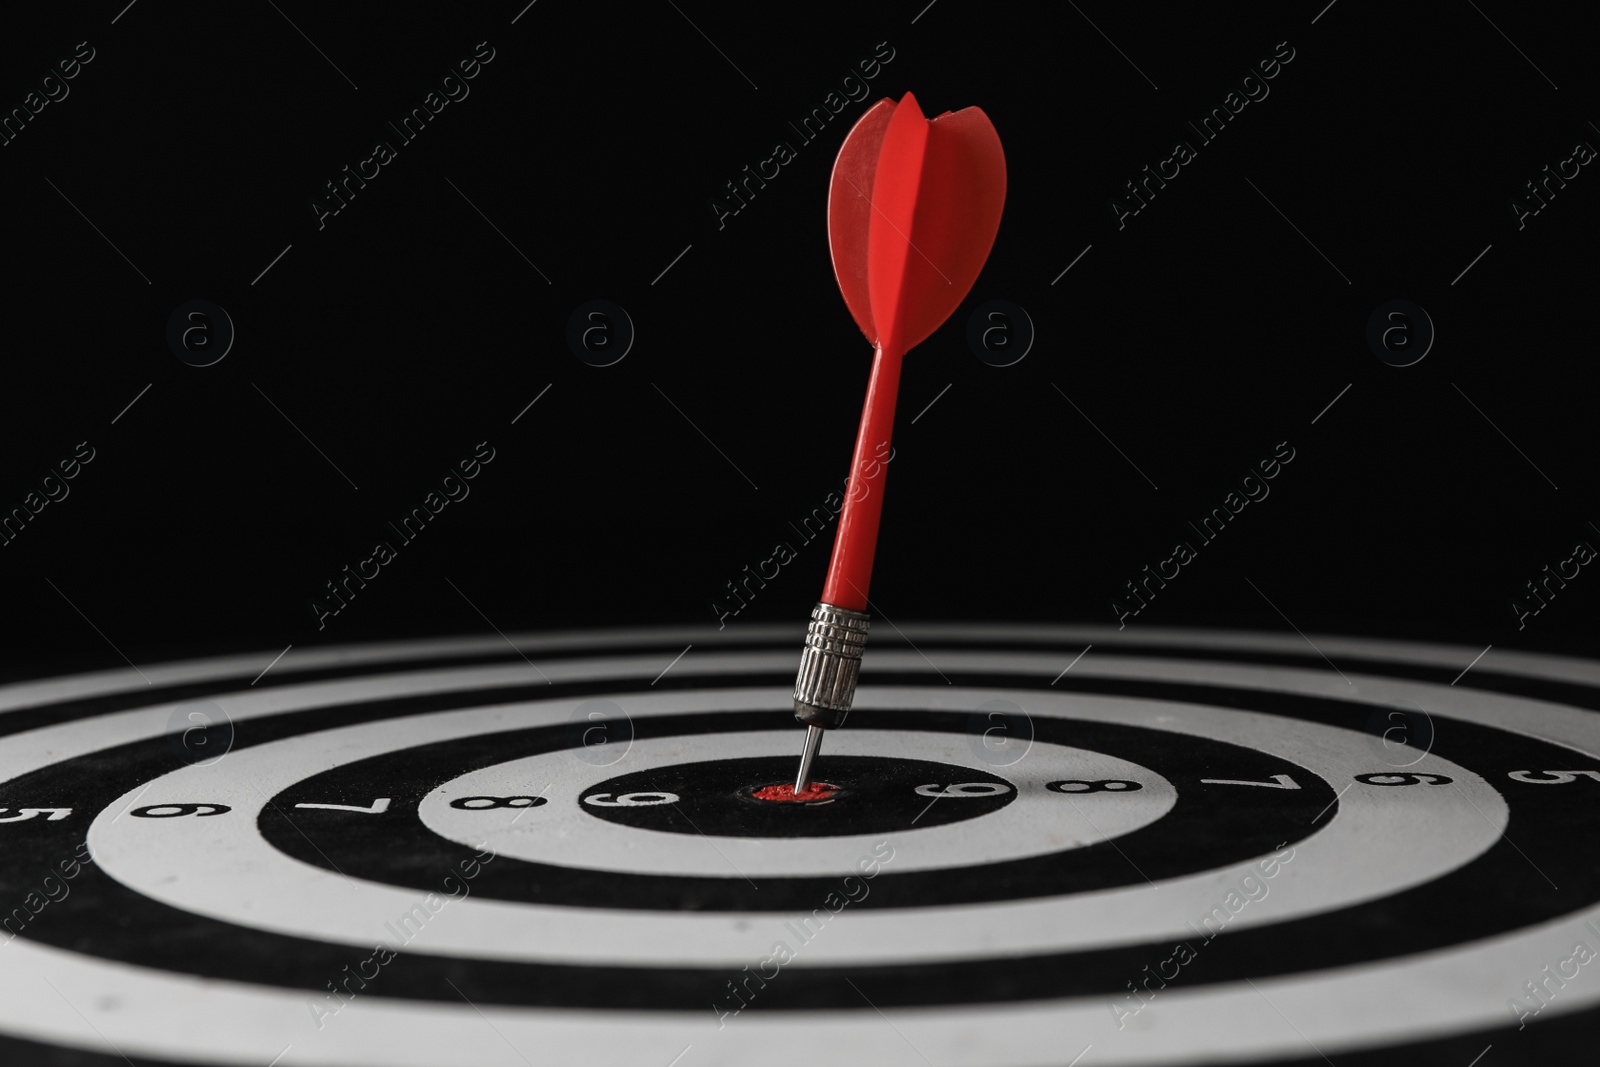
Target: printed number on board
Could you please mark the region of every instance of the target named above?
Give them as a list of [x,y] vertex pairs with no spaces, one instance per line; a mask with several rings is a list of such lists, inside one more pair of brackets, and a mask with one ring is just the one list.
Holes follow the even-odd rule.
[[141,818],[176,818],[189,816],[206,817],[224,814],[232,810],[230,806],[217,804],[199,803],[182,803],[145,806],[131,810],[130,815]]
[[460,810],[482,810],[516,808],[526,809],[543,805],[548,801],[542,796],[473,796],[455,799],[449,803],[452,808]]
[[387,811],[391,802],[391,798],[377,798],[371,806],[359,806],[328,803],[298,803],[294,806],[298,809],[320,809],[346,811],[367,814],[380,814]]
[[[14,815],[0,816],[0,823],[10,823],[31,820],[42,814],[47,816],[46,821],[59,821],[69,816],[73,808],[22,808]],[[12,809],[0,807],[0,813],[7,812]]]
[[623,807],[664,805],[677,803],[681,799],[678,794],[667,792],[635,792],[623,794],[618,794],[615,799],[610,799],[611,793],[592,794],[583,798],[583,803],[593,806],[619,806]]
[[1531,771],[1526,770],[1509,772],[1509,777],[1516,781],[1532,784],[1568,784],[1577,780],[1579,776],[1585,776],[1600,782],[1600,771],[1590,769],[1570,771],[1559,770]]
[[1137,782],[1129,780],[1108,779],[1106,780],[1067,780],[1053,781],[1046,784],[1047,790],[1069,794],[1081,794],[1101,792],[1116,792],[1140,790],[1143,786]]
[[1453,783],[1453,779],[1443,775],[1427,773],[1375,773],[1354,775],[1356,781],[1366,784],[1385,786],[1406,786],[1422,784],[1433,785],[1445,785]]
[[932,783],[915,787],[915,792],[919,795],[931,797],[978,797],[1002,795],[1011,791],[1011,787],[1007,784],[983,782],[947,784]]
[[1199,780],[1204,784],[1220,784],[1296,790],[1301,788],[1288,774],[1274,774],[1271,781],[1203,779]]

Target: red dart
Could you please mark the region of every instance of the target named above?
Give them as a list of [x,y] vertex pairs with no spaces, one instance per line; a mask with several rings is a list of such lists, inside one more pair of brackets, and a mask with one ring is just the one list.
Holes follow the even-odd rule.
[[909,91],[899,102],[882,99],[861,117],[844,141],[832,172],[828,212],[829,239],[835,272],[844,300],[875,353],[832,559],[822,597],[812,613],[794,693],[795,715],[808,729],[795,791],[804,792],[823,730],[842,725],[852,703],[868,628],[867,595],[876,544],[902,358],[934,332],[966,297],[992,249],[1005,199],[1006,173],[1003,149],[989,118],[976,106],[926,119]]

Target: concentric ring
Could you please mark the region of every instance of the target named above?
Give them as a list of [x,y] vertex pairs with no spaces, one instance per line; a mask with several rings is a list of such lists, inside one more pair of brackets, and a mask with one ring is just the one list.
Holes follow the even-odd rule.
[[[1405,701],[1425,707],[1438,725],[1436,756],[1463,769],[1448,786],[1342,782],[1391,810],[1366,830],[1379,833],[1404,806],[1457,794],[1473,778],[1507,799],[1506,823],[1479,812],[1495,842],[1449,874],[1370,904],[1400,930],[1364,930],[1360,905],[1291,921],[1245,920],[1202,949],[1206,968],[1161,993],[1155,1030],[1117,1030],[1107,1004],[1114,976],[1132,979],[1147,959],[1120,973],[1118,957],[1100,958],[1101,991],[1026,980],[991,1003],[961,1005],[916,973],[932,963],[856,968],[857,986],[919,1040],[952,1042],[970,1062],[1043,1062],[1038,1053],[1066,1029],[1093,1041],[1106,1062],[1173,1062],[1209,1051],[1236,1057],[1303,1053],[1299,1032],[1329,1051],[1508,1021],[1504,1002],[1593,917],[1599,895],[1581,861],[1543,844],[1583,831],[1572,797],[1593,780],[1581,775],[1555,785],[1549,772],[1594,769],[1596,672],[1590,663],[1487,656],[1460,685],[1448,690],[1449,655],[1464,665],[1471,653],[1319,640],[1354,685],[1268,639],[1164,634],[1156,656],[1110,634],[1093,635],[1114,654],[1084,659],[1058,686],[1073,699],[1205,710],[1240,719],[1253,714],[1349,734],[1376,708]],[[292,968],[328,955],[350,962],[334,943],[278,938],[291,959],[245,958],[202,990],[147,968],[206,974],[207,964],[155,944],[196,947],[196,917],[178,911],[142,931],[143,944],[117,947],[86,913],[117,887],[100,872],[88,869],[55,915],[72,915],[75,939],[54,935],[43,921],[6,946],[23,973],[49,976],[67,999],[93,1005],[92,991],[115,986],[138,1015],[91,1006],[90,1018],[127,1047],[147,1053],[247,1061],[272,1041],[273,1018],[287,1031],[312,992]],[[225,765],[254,747],[405,716],[533,700],[528,669],[493,665],[313,681],[289,672],[269,691],[243,692],[249,681],[212,663],[164,673],[173,700],[205,695],[228,711],[240,735]],[[138,746],[158,740],[171,704],[140,705],[140,695],[102,679],[76,680],[56,693],[35,682],[30,704],[12,687],[0,695],[25,706],[0,721],[26,730],[0,745],[0,806],[72,806],[98,758],[100,771],[144,786],[172,766]],[[718,1055],[798,1054],[820,1035],[884,1062],[919,1062],[869,1010],[815,995],[752,1008],[721,1032],[711,1011],[628,1031],[578,1012],[555,1015],[484,995],[508,1040],[583,1051],[588,1062],[619,1062],[693,1040],[717,1041]],[[378,1048],[387,1063],[454,1062],[445,1042],[473,1048],[467,1007],[439,1005],[421,1031],[417,1001],[445,1000],[429,991],[382,993],[376,982],[360,1013],[340,1017],[304,1039],[328,1062],[368,1062]],[[1066,659],[1060,653],[950,650],[928,633],[909,633],[964,696],[941,706],[936,688],[918,702],[930,711],[969,713],[975,696],[1022,698],[1047,687]],[[675,667],[672,692],[730,693],[742,686],[770,690],[792,669],[792,653],[752,650]],[[639,643],[636,655],[539,662],[570,697],[645,687],[662,665]],[[8,969],[0,984],[0,1029],[68,1044],[91,1044],[81,1026]],[[13,859],[31,864],[83,831],[81,820],[6,826]],[[920,656],[884,648],[862,691],[933,681]],[[162,996],[252,1023],[195,1034],[155,1028],[171,1015]],[[454,971],[475,1003],[495,978],[493,964],[462,961]],[[1387,960],[1349,967],[1350,945],[1386,940]],[[1357,795],[1349,791],[1321,820],[1331,828],[1352,820]],[[1267,962],[1251,940],[1295,945],[1297,958]],[[610,1011],[661,1007],[614,990]],[[779,987],[828,967],[796,963]],[[1562,1011],[1600,1000],[1575,986]],[[0,877],[8,890],[25,881],[13,864]],[[1293,1025],[1269,1026],[1263,999]],[[1383,995],[1406,989],[1404,1016]],[[63,760],[79,762],[75,775],[51,777]],[[1441,930],[1439,901],[1448,900],[1452,930]],[[1283,880],[1261,904],[1291,896]],[[918,1013],[915,1004],[946,1004],[936,1016]],[[1375,756],[1363,774],[1394,770]],[[879,997],[890,986],[909,990],[911,998]],[[324,769],[342,765],[336,749],[328,748]],[[1290,878],[1305,855],[1297,854],[1279,877]],[[676,633],[653,647],[681,649]],[[1018,973],[1015,955],[994,962]],[[295,781],[323,770],[312,761]],[[1331,1002],[1344,1021],[1329,1023]]]

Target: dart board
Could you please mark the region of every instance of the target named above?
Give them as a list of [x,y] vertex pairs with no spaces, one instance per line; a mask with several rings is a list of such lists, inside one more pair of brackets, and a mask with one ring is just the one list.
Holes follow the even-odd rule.
[[790,711],[799,633],[791,628],[623,631],[411,642],[293,652],[261,674],[267,656],[233,656],[27,681],[0,690],[0,1063],[16,1064],[594,1065],[1404,1063],[1531,1062],[1558,1049],[1592,1047],[1600,1001],[1600,714],[1600,663],[1391,641],[1214,632],[943,624],[875,632],[848,725],[828,733],[810,800],[787,803],[761,794],[793,779],[801,733]]

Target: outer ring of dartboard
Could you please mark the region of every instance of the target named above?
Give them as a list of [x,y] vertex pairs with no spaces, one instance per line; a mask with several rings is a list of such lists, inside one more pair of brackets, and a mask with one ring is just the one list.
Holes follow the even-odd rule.
[[[1506,840],[1443,879],[1383,900],[1389,922],[1398,903],[1402,920],[1378,954],[1363,953],[1350,931],[1363,905],[1259,930],[1239,930],[1225,942],[1236,956],[1256,958],[1249,968],[1229,964],[1226,951],[1212,954],[1202,982],[1223,982],[1379,961],[1520,928],[1561,916],[1600,898],[1600,875],[1578,855],[1546,857],[1544,874],[1573,886],[1559,906],[1530,890],[1535,882],[1522,854]],[[57,924],[56,930],[68,930],[61,947],[158,969],[298,988],[347,961],[348,947],[251,931],[199,918],[136,896],[106,904],[95,899],[93,873],[79,885],[82,924]],[[684,992],[723,974],[651,970],[650,975],[666,982],[644,982],[639,968],[506,964],[477,960],[436,958],[465,984],[458,992],[490,1004],[704,1010],[704,998],[691,1000]],[[787,988],[791,1008],[841,1007],[836,986],[846,976],[883,1008],[1011,1000],[1019,977],[1017,960],[974,962],[966,961],[947,975],[934,966],[813,968],[797,972]],[[1171,948],[1166,942],[1091,952],[1064,953],[1030,960],[1027,988],[1033,998],[1108,994],[1103,976],[1130,973]],[[1326,721],[1342,714],[1341,700],[1215,686],[1078,677],[1071,685],[1084,691],[1145,695],[1249,708],[1252,703],[1292,703],[1299,718]],[[1431,940],[1420,930],[1443,898],[1458,906],[1487,884],[1509,887],[1518,897],[1473,927]],[[1452,724],[1452,738],[1471,733],[1502,768],[1549,761],[1549,750],[1573,755],[1559,746],[1460,721]],[[246,738],[245,744],[377,718],[371,706],[349,705],[280,715],[254,722],[263,736]],[[1564,828],[1571,820],[1570,806],[1547,790],[1520,791],[1507,835],[1524,837],[1541,823]],[[114,942],[115,929],[83,929],[122,920],[117,907],[139,909],[146,951],[132,957]],[[453,995],[433,980],[406,982],[397,968],[377,995],[443,1001]],[[692,670],[678,674],[676,688],[783,683],[776,675],[697,677]],[[1265,946],[1292,934],[1324,951],[1261,967]],[[464,694],[449,691],[383,705],[401,713],[458,706]],[[1038,678],[945,672],[952,683],[992,687],[1037,684]],[[120,767],[129,780],[141,781],[154,772],[155,742],[147,754]],[[503,695],[476,689],[465,697],[477,703],[500,696],[551,695],[548,689],[519,686]],[[1188,658],[1209,658],[1201,651],[1184,649]],[[572,695],[599,689],[577,684]],[[606,681],[604,691],[618,692],[618,682]],[[97,754],[99,769],[113,750]],[[617,1000],[622,988],[631,990],[624,1003]],[[879,681],[900,680],[885,671]],[[926,682],[920,670],[909,678]],[[1254,709],[1282,715],[1279,708]]]

